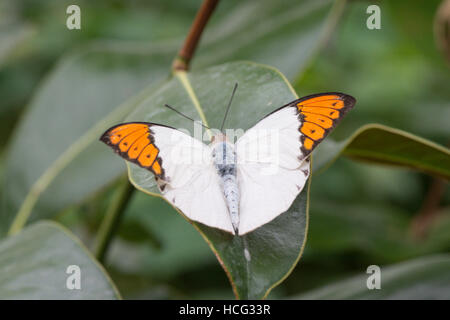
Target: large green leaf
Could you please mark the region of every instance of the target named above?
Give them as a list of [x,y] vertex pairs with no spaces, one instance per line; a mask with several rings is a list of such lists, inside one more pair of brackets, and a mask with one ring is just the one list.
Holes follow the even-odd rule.
[[[195,229],[185,220],[180,218],[174,208],[159,197],[150,197],[146,194],[137,191],[126,211],[125,217],[120,229],[120,237],[116,237],[108,257],[108,265],[124,273],[145,275],[154,280],[169,279],[203,266],[216,263],[207,245]],[[134,226],[126,226],[130,221],[151,233],[160,243],[160,247],[156,247],[148,242],[152,240],[147,234],[146,239],[138,243],[142,245],[133,246],[130,240],[123,237],[123,230],[129,228],[129,233],[140,231]],[[130,261],[137,261],[131,264]]]
[[[180,116],[161,106],[163,102],[176,106],[182,112],[196,119],[201,119],[212,127],[219,127],[223,116],[224,108],[234,82],[239,82],[239,88],[235,96],[232,109],[227,120],[227,128],[247,130],[266,114],[296,98],[296,94],[283,76],[276,69],[249,62],[235,62],[209,68],[203,71],[188,73],[177,73],[175,77],[141,104],[126,120],[132,121],[139,120],[166,124],[177,127]],[[196,223],[192,223],[206,240],[224,268],[231,282],[236,296],[245,299],[254,299],[266,297],[270,290],[288,275],[299,259],[305,243],[308,215],[308,184],[297,198],[289,210],[262,227],[242,237],[235,237],[228,233]],[[152,195],[160,195],[150,172],[128,163],[130,180],[137,188]],[[184,128],[192,128],[192,124],[184,120]],[[244,252],[247,247],[250,257],[246,258]]]
[[13,56],[15,52],[22,43],[27,41],[28,38],[33,34],[34,30],[30,25],[17,24],[7,27],[0,25],[0,68],[2,68],[6,61]]
[[450,179],[450,150],[427,140],[406,132],[400,130],[377,124],[370,124],[360,128],[351,137],[344,141],[340,142],[335,142],[329,139],[319,146],[315,153],[318,160],[314,162],[314,170],[320,170],[334,161],[338,156],[343,155],[347,156],[353,159],[367,161],[375,163],[407,167],[426,172],[446,179]]
[[[55,223],[41,222],[26,229],[16,236],[3,240],[0,244],[0,299],[119,299],[120,295],[109,277],[103,269],[95,260],[81,242],[77,239],[67,230]],[[68,267],[74,265],[79,266],[81,289],[68,289],[66,284],[73,271],[67,271]]]
[[[134,104],[141,99],[139,95],[116,108],[117,105],[143,87],[165,75],[170,60],[164,50],[147,56],[143,55],[123,53],[106,53],[99,49],[93,49],[68,57],[62,61],[35,97],[19,125],[11,142],[11,147],[7,155],[5,175],[5,201],[2,212],[2,228],[6,228],[14,217],[18,228],[26,222],[36,204],[40,214],[32,216],[32,220],[50,216],[54,210],[83,199],[93,191],[98,189],[114,179],[123,171],[123,164],[115,159],[108,159],[106,150],[98,147],[95,143],[104,128],[119,121],[132,109]],[[153,90],[151,85],[145,90]]]
[[[4,194],[0,223],[0,236],[13,223],[12,232],[19,230],[27,221],[50,217],[59,210],[82,200],[120,175],[124,167],[122,162],[109,156],[108,151],[97,142],[98,135],[109,126],[122,120],[140,100],[148,96],[168,72],[171,61],[182,39],[149,45],[124,42],[102,42],[93,47],[64,58],[41,86],[21,120],[10,143],[5,165]],[[220,19],[211,23],[211,31],[207,30],[199,51],[198,64],[203,65],[217,61],[227,60],[231,57],[251,58],[281,66],[294,75],[301,70],[316,51],[321,40],[322,30],[330,30],[336,21],[336,12],[329,22],[325,19],[330,7],[331,1],[286,1],[282,6],[268,0],[238,3],[228,12],[219,15]],[[178,121],[174,115],[165,113],[159,120],[164,123]],[[241,38],[245,30],[252,30],[252,35]],[[141,88],[146,88],[141,95],[134,96]],[[282,46],[283,59],[278,58]],[[154,116],[161,111],[155,108]],[[121,102],[133,96],[127,103]],[[279,32],[284,32],[281,38]]]
[[[204,49],[198,52],[198,58],[194,62],[194,66],[208,66],[219,63],[242,59],[268,64],[277,68],[291,80],[302,73],[308,65],[310,61],[333,31],[345,5],[345,0],[334,1],[334,5],[332,8],[333,1],[327,0],[284,0],[280,1],[259,0],[241,2],[229,9],[229,13],[206,30],[202,42]],[[222,2],[217,13],[220,14],[220,8],[227,3]]]
[[450,299],[450,255],[442,255],[430,256],[416,259],[386,267],[381,267],[381,289],[368,290],[366,283],[370,274],[361,275],[306,293],[295,298],[297,299],[409,299]]

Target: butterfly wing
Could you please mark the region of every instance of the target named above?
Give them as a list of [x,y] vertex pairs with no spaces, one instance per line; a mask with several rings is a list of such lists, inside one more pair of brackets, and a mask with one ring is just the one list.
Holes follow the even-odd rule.
[[159,188],[165,199],[178,208],[190,219],[209,226],[232,232],[233,230],[217,175],[213,165],[210,147],[182,132],[170,127],[149,123],[134,122],[121,124],[110,128],[99,139],[108,145],[123,158],[140,166],[152,172],[155,176]]
[[272,220],[280,214],[288,210],[292,203],[303,188],[309,175],[309,155],[313,150],[328,134],[355,104],[355,98],[341,93],[323,93],[300,98],[276,110],[264,118],[248,131],[237,141],[236,145],[238,164],[238,178],[241,195],[240,204],[240,220],[239,231],[241,235],[251,231]]

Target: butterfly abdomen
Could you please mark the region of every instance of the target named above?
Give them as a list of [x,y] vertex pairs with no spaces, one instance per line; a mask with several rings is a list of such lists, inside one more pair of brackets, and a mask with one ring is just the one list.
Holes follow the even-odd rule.
[[236,234],[238,234],[239,218],[239,193],[236,170],[236,155],[233,146],[227,142],[218,142],[213,149],[213,157],[215,166],[220,179],[222,188],[233,228]]

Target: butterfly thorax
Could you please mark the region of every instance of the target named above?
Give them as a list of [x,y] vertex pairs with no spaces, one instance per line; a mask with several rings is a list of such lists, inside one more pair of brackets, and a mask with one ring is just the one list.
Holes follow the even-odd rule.
[[212,154],[215,167],[217,171],[230,217],[233,228],[236,234],[238,234],[239,218],[239,190],[237,182],[237,172],[236,170],[237,166],[236,153],[233,144],[227,141],[226,136],[216,136],[212,145]]

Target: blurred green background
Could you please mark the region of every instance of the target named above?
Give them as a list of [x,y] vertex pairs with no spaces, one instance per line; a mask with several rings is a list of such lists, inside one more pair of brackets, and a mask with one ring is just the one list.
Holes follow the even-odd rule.
[[[220,3],[194,59],[193,69],[231,60],[252,60],[276,66],[287,75],[299,96],[326,91],[341,91],[357,97],[358,104],[331,136],[335,140],[344,139],[362,125],[375,122],[402,129],[448,147],[450,134],[450,71],[444,56],[437,47],[433,32],[433,23],[440,1],[376,1],[381,9],[381,30],[368,30],[366,8],[373,1],[348,1],[345,5],[324,1],[315,9],[284,27],[283,20],[290,19],[288,8],[297,6],[296,1],[249,1],[245,5],[237,1],[224,1]],[[388,265],[435,253],[447,253],[450,249],[450,190],[446,182],[411,170],[371,165],[340,157],[330,168],[313,176],[311,191],[310,222],[304,255],[290,276],[272,292],[269,298],[292,297],[352,275],[363,274],[369,264]],[[162,64],[169,74],[170,62],[181,44],[200,3],[196,0],[182,1],[24,1],[3,0],[0,5],[0,178],[5,175],[5,160],[17,127],[37,93],[46,86],[45,81],[61,68],[63,59],[92,46],[116,52],[134,52],[143,60],[154,58],[148,53],[156,47],[163,52]],[[124,298],[148,299],[205,298],[233,298],[228,279],[211,251],[198,233],[164,201],[135,192],[107,256],[105,266]],[[118,185],[118,181],[113,181],[78,202],[58,209],[54,218],[68,227],[91,249],[102,218]],[[122,100],[139,92],[153,68],[125,54],[110,60],[94,61],[103,67],[120,65],[123,78],[129,79]],[[82,9],[82,30],[69,31],[65,26],[67,5],[77,3]],[[263,12],[278,16],[279,29],[265,30],[263,20],[250,33],[236,28],[248,21],[253,27]],[[232,38],[241,32],[247,37],[258,34],[258,40],[229,53],[225,50],[246,38]],[[318,47],[305,55],[305,49],[313,45]],[[338,15],[328,15],[331,7]],[[297,1],[301,7],[309,1]],[[325,33],[323,26],[332,25]],[[336,26],[329,19],[338,19]],[[3,182],[2,194],[8,184]],[[109,94],[107,88],[100,94]],[[296,29],[304,33],[297,36]]]

